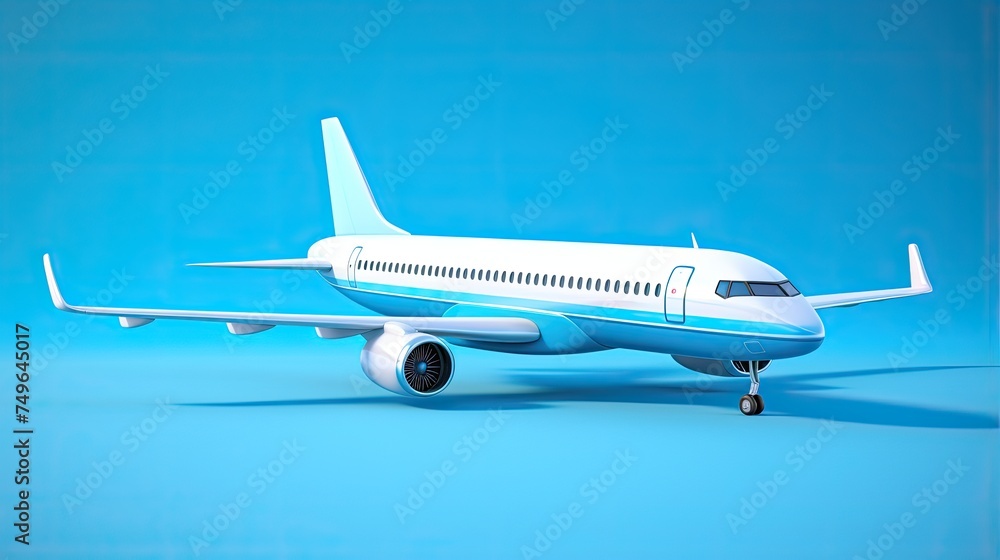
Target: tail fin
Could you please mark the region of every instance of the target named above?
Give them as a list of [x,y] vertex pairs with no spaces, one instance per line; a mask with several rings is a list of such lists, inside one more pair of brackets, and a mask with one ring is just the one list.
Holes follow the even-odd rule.
[[322,127],[333,215],[335,235],[409,234],[390,223],[383,217],[376,204],[370,189],[338,118],[330,118],[322,120]]

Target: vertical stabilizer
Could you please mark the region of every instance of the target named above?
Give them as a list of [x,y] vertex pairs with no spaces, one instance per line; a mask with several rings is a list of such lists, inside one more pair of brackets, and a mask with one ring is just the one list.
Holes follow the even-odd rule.
[[408,234],[385,220],[378,208],[371,191],[338,118],[329,118],[322,121],[323,137],[334,224],[335,235],[351,235]]

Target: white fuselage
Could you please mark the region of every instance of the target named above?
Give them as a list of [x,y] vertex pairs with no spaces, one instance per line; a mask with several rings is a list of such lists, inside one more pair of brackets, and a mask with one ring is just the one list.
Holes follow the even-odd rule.
[[410,316],[523,316],[538,322],[542,340],[526,345],[473,344],[457,340],[452,342],[498,351],[525,353],[570,353],[625,348],[723,360],[768,360],[803,355],[818,348],[824,337],[824,326],[810,304],[800,295],[788,297],[723,297],[715,293],[720,281],[783,282],[785,277],[764,262],[738,253],[707,249],[566,242],[396,235],[336,236],[318,241],[309,249],[309,257],[328,260],[334,267],[322,276],[350,299],[380,314]]

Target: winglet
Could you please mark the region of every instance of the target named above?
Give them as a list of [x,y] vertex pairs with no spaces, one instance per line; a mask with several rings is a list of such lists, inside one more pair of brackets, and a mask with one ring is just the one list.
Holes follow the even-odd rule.
[[911,287],[918,288],[926,288],[929,292],[932,288],[927,275],[918,246],[915,244],[909,244],[909,259],[910,271]]
[[43,254],[43,263],[50,296],[55,307],[64,311],[70,311],[70,307],[66,302],[60,292],[53,271],[49,254]]

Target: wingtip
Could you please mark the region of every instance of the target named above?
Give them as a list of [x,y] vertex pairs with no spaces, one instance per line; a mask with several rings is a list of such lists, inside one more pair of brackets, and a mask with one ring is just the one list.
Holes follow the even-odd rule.
[[50,255],[47,253],[43,255],[43,262],[47,283],[49,290],[50,296],[55,307],[61,310],[66,311],[71,310],[61,294],[53,272]]
[[908,245],[910,270],[911,282],[911,287],[918,288],[924,288],[929,292],[933,290],[927,274],[918,245],[912,243]]

